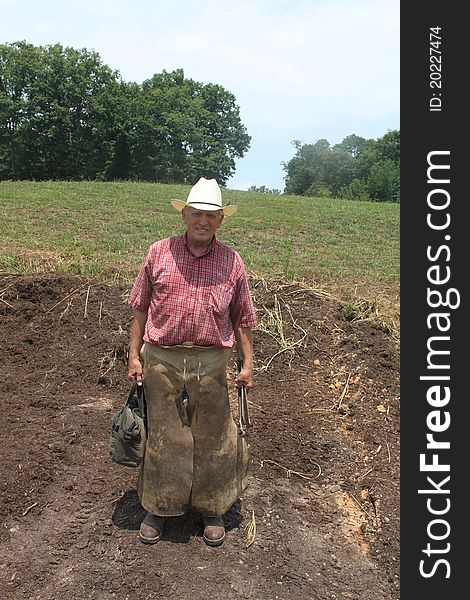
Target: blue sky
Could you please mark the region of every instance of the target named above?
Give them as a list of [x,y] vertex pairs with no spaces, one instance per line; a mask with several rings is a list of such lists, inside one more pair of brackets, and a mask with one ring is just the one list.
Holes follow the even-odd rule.
[[0,0],[0,44],[24,40],[35,45],[60,44],[98,52],[103,62],[120,73],[124,80],[141,83],[156,73],[182,68],[186,76],[202,83],[220,84],[235,95],[243,122],[252,138],[250,150],[237,162],[235,175],[226,183],[228,188],[243,189],[253,185],[283,190],[285,173],[280,165],[294,156],[293,139],[312,144],[323,138],[334,144],[353,133],[366,138],[379,138],[389,130],[399,128],[400,0],[201,0],[197,1],[125,0],[38,1],[28,0]]

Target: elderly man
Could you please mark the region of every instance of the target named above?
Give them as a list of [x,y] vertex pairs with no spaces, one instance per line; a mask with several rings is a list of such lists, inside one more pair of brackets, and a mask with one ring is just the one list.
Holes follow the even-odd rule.
[[250,390],[253,386],[253,349],[251,328],[257,323],[243,262],[237,252],[217,240],[215,235],[225,217],[235,214],[236,206],[223,206],[220,188],[214,179],[201,178],[191,189],[186,201],[171,200],[173,207],[180,211],[187,231],[182,235],[160,240],[151,245],[129,296],[128,303],[135,310],[131,327],[128,366],[129,378],[143,384],[147,402],[148,439],[137,491],[147,514],[141,525],[139,537],[143,543],[156,543],[160,538],[167,517],[182,515],[189,509],[202,513],[204,527],[203,539],[209,546],[220,546],[226,537],[223,516],[246,488],[247,446],[231,416],[226,379],[227,364],[235,341],[243,362],[236,384]]

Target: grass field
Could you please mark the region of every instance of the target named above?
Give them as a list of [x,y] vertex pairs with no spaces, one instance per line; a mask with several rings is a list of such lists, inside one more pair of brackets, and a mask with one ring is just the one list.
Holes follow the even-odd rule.
[[[172,198],[186,199],[190,186],[127,182],[18,182],[2,181],[0,185],[0,202],[1,220],[0,271],[22,273],[42,270],[54,270],[120,281],[132,281],[150,244],[157,239],[182,232],[183,225],[179,216],[168,201]],[[339,278],[346,281],[399,282],[399,204],[317,199],[226,190],[223,195],[225,204],[230,203],[240,206],[237,214],[224,220],[219,237],[239,251],[250,271],[265,277],[277,276],[292,280],[305,280]]]

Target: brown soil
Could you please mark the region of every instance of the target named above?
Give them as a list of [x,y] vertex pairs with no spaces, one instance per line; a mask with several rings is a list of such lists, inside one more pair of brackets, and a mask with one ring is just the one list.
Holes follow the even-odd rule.
[[[341,304],[297,286],[251,281],[261,326],[254,334],[256,355],[256,387],[250,395],[252,427],[248,435],[250,446],[250,486],[226,516],[227,540],[221,548],[210,548],[203,543],[200,514],[190,514],[172,520],[158,545],[145,546],[136,538],[143,513],[135,491],[138,471],[110,463],[108,455],[108,434],[111,417],[127,396],[126,351],[131,313],[126,304],[127,289],[58,274],[0,277],[1,389],[3,433],[1,459],[0,597],[11,599],[134,599],[175,598],[199,600],[251,598],[257,600],[329,599],[392,600],[399,598],[399,359],[397,346],[389,334],[367,321],[354,321]],[[236,392],[231,391],[236,418]],[[256,522],[255,538],[249,524]]]

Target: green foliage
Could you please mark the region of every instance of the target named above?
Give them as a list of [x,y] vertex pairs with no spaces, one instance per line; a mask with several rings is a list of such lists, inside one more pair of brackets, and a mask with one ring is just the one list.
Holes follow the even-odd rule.
[[295,156],[288,163],[284,163],[284,168],[287,172],[285,187],[285,194],[304,195],[315,195],[315,190],[327,187],[325,180],[325,169],[330,151],[330,146],[327,140],[322,139],[313,144],[302,145],[300,141],[294,141],[293,144],[297,151]]
[[370,201],[367,184],[362,180],[354,179],[350,184],[339,189],[338,197],[347,200],[353,200]]
[[344,138],[342,142],[333,147],[338,150],[343,150],[353,158],[357,156],[367,148],[368,142],[367,140],[355,134],[351,134]]
[[155,75],[141,85],[123,82],[117,72],[104,65],[97,53],[55,45],[38,47],[22,42],[0,45],[0,179],[136,179],[167,182],[195,182],[200,176],[215,177],[223,185],[233,173],[236,159],[242,157],[249,147],[250,137],[241,121],[235,96],[217,84],[204,85],[184,77],[182,69]]
[[249,187],[247,191],[251,192],[255,192],[268,194],[272,194],[279,195],[281,194],[280,190],[276,189],[272,189],[268,188],[264,185],[258,186],[253,185]]
[[375,199],[381,199],[386,201],[399,202],[400,186],[400,174],[398,165],[392,159],[386,158],[373,164],[370,170],[367,183],[368,190],[371,197]]
[[130,178],[132,174],[131,165],[131,155],[127,135],[124,131],[117,134],[116,139],[113,144],[111,157],[105,165],[104,178],[114,180],[126,180]]
[[400,131],[390,131],[378,140],[367,140],[354,134],[346,137],[342,142],[331,147],[327,140],[322,139],[313,144],[302,144],[298,141],[293,142],[296,152],[295,156],[282,166],[287,174],[285,180],[285,193],[326,198],[333,197],[352,199],[400,202],[400,192],[399,162],[400,154]]
[[162,182],[193,182],[203,175],[209,178],[214,177],[223,185],[235,170],[235,159],[243,156],[249,146],[250,138],[240,120],[239,109],[235,102],[235,97],[220,86],[211,84],[204,85],[184,77],[184,72],[180,69],[171,73],[163,72],[144,82],[138,107],[134,104],[130,125],[140,118],[142,127],[133,129],[132,144],[134,155],[140,158],[136,163],[136,170],[140,179],[153,179]]
[[345,317],[348,321],[352,321],[356,320],[359,316],[360,312],[358,308],[358,307],[351,303],[347,303],[343,308],[343,312]]
[[377,141],[376,150],[379,158],[384,159],[389,159],[396,164],[398,164],[400,160],[400,132],[397,130],[393,130],[388,132],[381,138]]
[[58,44],[46,47],[35,47],[23,41],[9,46],[0,46],[0,102],[7,108],[0,115],[0,146],[4,161],[2,177],[17,179],[52,179],[91,178],[103,167],[107,149],[112,136],[112,115],[117,107],[118,75],[103,64],[96,53],[65,48]]

